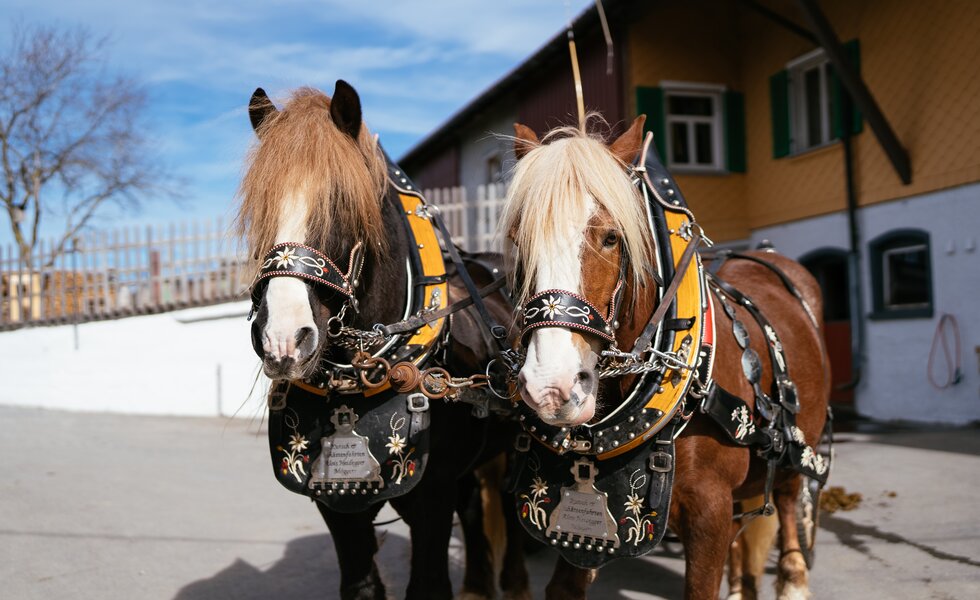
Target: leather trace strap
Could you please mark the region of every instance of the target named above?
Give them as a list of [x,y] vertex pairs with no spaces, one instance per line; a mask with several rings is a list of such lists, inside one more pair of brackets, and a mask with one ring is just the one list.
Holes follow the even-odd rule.
[[611,343],[614,339],[612,325],[592,303],[578,295],[561,289],[549,289],[534,294],[524,306],[521,336],[521,341],[526,347],[528,338],[533,330],[545,327],[558,327],[575,329],[601,338]]
[[260,271],[251,288],[251,298],[254,306],[258,306],[265,283],[270,278],[284,276],[295,277],[307,280],[341,294],[353,301],[354,290],[350,280],[359,268],[361,243],[356,244],[351,252],[348,273],[343,273],[331,259],[319,251],[303,244],[294,242],[285,242],[273,246],[264,256]]

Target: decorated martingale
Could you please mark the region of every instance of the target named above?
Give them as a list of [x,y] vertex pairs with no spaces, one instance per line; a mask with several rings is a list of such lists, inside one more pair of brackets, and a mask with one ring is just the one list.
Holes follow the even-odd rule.
[[[269,441],[274,473],[285,488],[313,498],[340,512],[361,511],[368,505],[405,494],[420,481],[429,453],[429,400],[446,396],[448,375],[440,368],[423,368],[445,337],[447,317],[433,318],[396,333],[358,332],[344,326],[340,317],[333,332],[338,340],[350,339],[352,347],[380,345],[376,352],[357,352],[351,364],[338,364],[325,360],[315,379],[291,382],[275,381],[269,395]],[[400,169],[389,161],[389,192],[399,204],[410,243],[408,272],[409,300],[403,323],[415,315],[436,313],[447,306],[446,270],[440,247],[423,199]],[[273,276],[296,276],[344,295],[345,307],[356,307],[357,280],[363,260],[360,243],[354,246],[345,272],[317,250],[298,244],[279,244],[266,255],[252,298],[261,298],[261,285]]]
[[605,353],[600,378],[637,375],[636,384],[620,406],[597,423],[570,428],[547,425],[530,410],[521,416],[525,432],[517,441],[515,466],[511,481],[521,522],[532,537],[552,546],[570,563],[586,568],[598,567],[612,559],[646,554],[658,544],[666,530],[674,468],[674,438],[690,416],[683,403],[695,379],[704,384],[710,376],[712,325],[706,315],[708,300],[697,253],[701,234],[674,181],[652,151],[641,166],[635,168],[636,181],[646,201],[650,229],[653,234],[660,274],[671,284],[661,291],[660,306],[631,352],[616,348],[614,335],[623,281],[614,292],[607,315],[578,295],[562,290],[547,290],[534,295],[524,308],[523,339],[536,327],[568,327],[595,336],[612,345]]

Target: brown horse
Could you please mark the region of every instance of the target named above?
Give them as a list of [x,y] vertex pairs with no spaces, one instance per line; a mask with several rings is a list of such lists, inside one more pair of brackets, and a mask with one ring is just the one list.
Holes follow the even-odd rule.
[[[641,150],[644,117],[640,116],[627,132],[610,144],[571,128],[552,131],[541,142],[529,128],[516,124],[515,150],[518,160],[501,225],[515,244],[513,270],[523,277],[516,284],[517,306],[543,290],[566,290],[583,297],[605,314],[618,282],[625,284],[620,323],[611,323],[617,348],[630,349],[656,310],[658,298],[651,236],[642,198],[627,169]],[[748,448],[732,443],[718,424],[688,406],[693,415],[676,442],[675,477],[668,522],[684,543],[686,559],[685,598],[717,599],[729,547],[738,530],[733,519],[733,503],[763,494],[767,465]],[[606,341],[562,326],[533,329],[526,343],[526,361],[519,375],[520,397],[546,424],[571,428],[598,422],[622,403],[636,376],[600,379],[598,367]],[[729,260],[721,269],[718,277],[747,293],[776,329],[798,390],[800,410],[796,420],[809,445],[817,445],[826,418],[830,379],[819,317],[814,325],[801,304],[769,268],[748,260]],[[773,496],[780,523],[779,598],[788,599],[808,597],[808,577],[797,534],[795,507],[802,476],[782,468],[776,472]],[[732,335],[733,324],[723,311],[715,310],[717,356],[713,376],[714,382],[754,406],[753,391],[739,362],[743,352]],[[751,253],[783,270],[816,315],[822,314],[819,285],[800,264],[772,252]],[[584,598],[596,571],[580,569],[560,560],[546,594],[548,598]],[[767,356],[766,336],[744,309],[737,307],[737,318],[749,328],[751,347],[761,356]],[[766,390],[773,379],[772,367],[764,359],[761,386]]]
[[[387,165],[382,150],[362,120],[360,99],[352,86],[338,80],[333,98],[310,88],[298,89],[280,111],[260,89],[253,96],[249,113],[257,134],[240,191],[239,226],[250,256],[256,259],[283,244],[313,248],[348,271],[339,289],[355,289],[356,304],[324,285],[312,285],[309,277],[285,276],[271,278],[264,287],[253,288],[256,312],[252,327],[252,344],[267,376],[277,382],[288,382],[285,404],[301,401],[325,407],[348,403],[359,411],[366,401],[365,395],[314,394],[301,386],[330,369],[326,364],[352,364],[354,348],[335,344],[331,323],[341,318],[344,327],[371,332],[374,324],[394,324],[405,317],[407,301],[419,284],[406,269],[418,245],[404,226],[406,212],[394,188],[409,185],[395,165]],[[479,419],[469,405],[438,400],[429,407],[431,432],[427,465],[414,489],[389,501],[411,530],[410,578],[406,598],[447,600],[453,596],[448,563],[448,549],[455,511],[461,515],[467,553],[462,595],[476,599],[495,595],[489,545],[483,535],[475,468],[511,445],[515,425],[492,417]],[[340,598],[374,600],[388,597],[375,560],[378,544],[373,522],[383,503],[366,503],[357,510],[340,513],[320,501],[314,503],[331,531],[340,568]],[[483,372],[495,346],[472,308],[453,314],[447,338],[436,342],[428,366],[439,365],[460,376]],[[468,295],[457,271],[450,269],[446,275],[432,275],[431,281],[448,283],[449,303]],[[487,255],[466,265],[477,285],[486,286],[493,278],[491,270],[480,266],[496,259]],[[497,320],[507,320],[512,309],[499,293],[487,298],[488,308]],[[526,588],[526,575],[507,583],[518,591]],[[387,445],[393,454],[405,440],[394,435]],[[278,269],[298,258],[280,253]],[[354,248],[363,247],[363,260],[357,265],[354,257]],[[308,441],[297,436],[302,451]],[[321,282],[326,262],[320,261]],[[303,489],[307,480],[297,476]]]

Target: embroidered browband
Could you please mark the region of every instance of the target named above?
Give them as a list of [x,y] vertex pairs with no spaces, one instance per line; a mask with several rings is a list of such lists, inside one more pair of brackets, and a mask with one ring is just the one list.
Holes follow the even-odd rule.
[[546,327],[558,327],[576,329],[599,337],[610,342],[614,341],[613,328],[601,312],[585,298],[564,290],[548,289],[531,296],[523,310],[523,319],[521,336],[522,344],[526,346],[531,332],[536,329]]
[[[251,292],[253,302],[256,306],[261,302],[262,282],[272,277],[285,276],[302,278],[331,289],[353,299],[353,289],[349,281],[350,273],[345,274],[325,255],[315,249],[298,243],[287,242],[275,245],[264,257],[259,274],[253,284]],[[351,252],[350,262],[353,266],[360,243]]]

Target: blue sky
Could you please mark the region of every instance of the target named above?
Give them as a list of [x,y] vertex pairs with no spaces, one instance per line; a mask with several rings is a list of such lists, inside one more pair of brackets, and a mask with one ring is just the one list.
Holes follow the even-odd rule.
[[[264,87],[274,99],[301,85],[312,85],[331,93],[336,79],[347,79],[360,93],[368,126],[379,134],[390,155],[397,157],[558,32],[570,18],[592,3],[586,0],[550,0],[534,2],[515,0],[362,1],[308,0],[208,2],[129,0],[4,0],[4,17],[18,18],[29,24],[82,25],[97,35],[110,35],[111,66],[144,81],[150,95],[149,127],[164,160],[185,182],[181,201],[148,201],[140,212],[101,220],[99,227],[121,222],[144,223],[230,215],[244,154],[253,137],[246,114],[247,99],[256,86]],[[0,229],[0,242],[9,238],[5,224]]]

